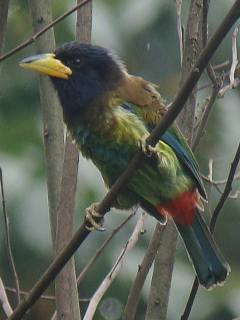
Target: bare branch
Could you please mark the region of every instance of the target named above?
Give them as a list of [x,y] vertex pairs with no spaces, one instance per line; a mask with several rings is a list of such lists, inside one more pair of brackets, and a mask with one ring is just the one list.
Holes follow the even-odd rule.
[[154,260],[156,256],[162,237],[162,230],[164,226],[157,223],[154,233],[147,249],[144,256],[142,263],[138,266],[138,270],[137,275],[131,287],[128,297],[127,303],[124,311],[126,319],[130,320],[135,319],[138,304],[141,291],[149,271]]
[[[232,26],[240,16],[240,0],[236,0],[234,4],[221,24],[211,38],[206,46],[201,53],[195,65],[184,82],[175,99],[170,109],[166,114],[159,125],[154,129],[147,140],[147,144],[154,146],[162,135],[169,127],[173,122],[183,107],[190,93],[195,86],[208,62],[219,45],[223,40],[225,36]],[[20,319],[26,312],[37,300],[62,268],[87,237],[89,235],[90,231],[85,228],[86,220],[78,230],[68,244],[54,260],[34,286],[27,297],[14,311],[9,320],[13,320]],[[143,162],[145,158],[144,154],[140,150],[130,162],[127,168],[117,180],[97,208],[98,212],[104,215],[112,204],[116,197],[123,187],[127,185],[136,170]]]
[[[161,240],[162,247],[165,245],[167,248],[164,250],[158,251],[155,261],[150,293],[149,302],[147,308],[146,320],[165,320],[167,317],[167,312],[169,296],[170,288],[171,284],[174,261],[177,239],[178,235],[173,221],[169,220],[168,223],[162,231]],[[170,247],[168,244],[171,242]],[[158,271],[161,270],[161,272]]]
[[230,78],[230,84],[233,88],[234,84],[235,76],[235,71],[238,64],[237,49],[237,37],[239,28],[237,26],[234,30],[232,37],[232,63],[230,71],[229,80]]
[[233,32],[232,37],[232,62],[230,70],[229,77],[230,83],[226,86],[221,89],[219,93],[219,96],[222,97],[224,96],[226,92],[232,89],[237,87],[240,83],[239,79],[235,79],[235,72],[238,65],[237,48],[237,43],[238,27],[236,27]]
[[[75,198],[79,157],[79,151],[76,146],[72,141],[70,134],[66,138],[65,155],[63,169],[63,173],[61,189],[60,203],[58,213],[57,238],[56,245],[57,253],[64,247],[72,236],[74,223],[74,212]],[[67,320],[76,320],[80,319],[80,307],[78,301],[78,294],[76,274],[74,257],[73,256],[69,262],[62,271],[57,278],[55,294],[56,294],[56,311],[53,316],[52,320],[59,318]],[[92,16],[92,1],[90,1],[77,10],[76,37],[77,41],[87,42],[91,42]],[[82,0],[77,0],[77,4],[81,4]]]
[[[56,300],[56,297],[52,295],[41,295],[41,297],[40,298],[45,300],[54,301]],[[16,289],[14,288],[10,288],[12,287],[5,286],[5,289],[7,292],[16,293]],[[20,295],[24,297],[28,295],[29,293],[28,291],[20,290]],[[85,302],[89,303],[90,299],[91,298],[80,298],[79,301],[81,302]]]
[[214,211],[213,214],[210,225],[210,231],[213,233],[219,215],[232,189],[232,184],[234,180],[234,178],[240,159],[240,142],[233,161],[231,167],[225,187],[224,191],[219,201],[219,202]]
[[63,14],[47,25],[38,32],[34,34],[31,38],[25,41],[19,45],[0,57],[0,62],[8,58],[17,52],[21,50],[26,47],[32,43],[36,41],[36,39],[43,35],[44,33],[61,21],[71,14],[84,5],[91,0],[82,0],[82,1],[74,6]]
[[0,167],[0,185],[1,189],[2,205],[4,221],[4,224],[6,236],[6,245],[10,267],[14,281],[16,289],[16,299],[19,304],[21,300],[20,295],[20,289],[18,276],[15,265],[14,258],[12,251],[11,241],[9,225],[9,221],[7,213],[5,195],[4,190],[3,177],[2,170]]
[[[57,212],[58,221],[57,219],[56,242],[56,254],[58,254],[71,238],[73,233],[74,219],[75,193],[76,193],[77,177],[79,154],[76,149],[76,146],[72,142],[71,135],[67,134],[65,145],[65,151],[61,189],[59,208]],[[63,318],[66,320],[76,320],[80,319],[80,309],[78,301],[78,294],[76,278],[75,263],[73,256],[65,267],[59,274],[56,280],[55,292],[56,296],[56,306],[57,314],[51,319],[59,318],[59,319]]]
[[91,269],[106,247],[110,242],[112,239],[122,228],[136,213],[136,210],[135,210],[125,219],[124,219],[122,223],[116,228],[113,231],[110,235],[103,243],[99,249],[97,250],[96,254],[92,257],[88,263],[81,272],[78,277],[77,280],[78,286],[80,283],[86,275]]
[[89,320],[93,319],[93,317],[96,311],[96,309],[101,299],[120,271],[126,258],[126,256],[129,252],[136,244],[142,231],[144,228],[144,222],[146,214],[144,213],[143,213],[138,220],[133,232],[131,236],[127,242],[124,248],[123,248],[114,265],[99,287],[94,294],[88,306],[88,308],[84,317],[84,320]]
[[[200,124],[194,137],[192,146],[193,150],[195,150],[199,143],[201,138],[203,135],[209,119],[213,106],[218,95],[223,82],[221,78],[222,77],[217,76],[211,64],[209,63],[207,67],[207,72],[210,79],[212,83],[212,91],[210,96],[206,100],[207,104],[204,106],[204,111],[202,117],[200,121]],[[210,0],[205,0],[203,1],[203,5],[202,34],[203,46],[205,46],[207,42],[208,36],[208,16],[209,4]]]
[[[234,178],[240,159],[240,143],[239,145],[235,155],[233,162],[232,162],[226,185],[223,193],[215,209],[211,219],[210,225],[210,229],[211,233],[213,233],[216,225],[217,220],[222,209],[226,201],[227,200],[232,188],[232,184],[234,180]],[[188,301],[183,314],[181,318],[181,320],[188,320],[194,301],[199,287],[199,283],[197,278],[195,278],[191,291]]]
[[4,311],[7,317],[10,317],[13,312],[13,311],[9,302],[7,296],[2,279],[1,278],[0,276],[0,301],[2,305]]
[[214,71],[216,71],[226,68],[228,65],[229,67],[230,61],[228,60],[225,61],[219,64],[215,65],[212,66]]
[[[201,176],[205,181],[210,183],[214,185],[222,185],[226,184],[227,180],[227,179],[218,180],[214,180],[210,181],[209,177],[204,175],[201,175]],[[238,173],[234,176],[234,181],[239,180],[240,180],[240,172]]]
[[180,60],[182,66],[183,52],[183,38],[182,29],[181,14],[182,0],[176,0],[176,5],[177,21],[177,29],[179,40],[180,56]]
[[[63,121],[61,109],[57,94],[49,78],[41,76],[39,84],[41,108],[43,120],[43,133],[45,152],[47,177],[48,199],[50,222],[53,245],[55,247],[55,243],[57,220],[57,211],[59,204],[63,163],[64,144],[63,127]],[[34,32],[37,32],[50,22],[52,19],[51,4],[51,0],[29,0],[29,6],[31,13]],[[55,46],[55,38],[53,29],[50,29],[36,42],[37,52],[50,52],[54,50]]]
[[5,39],[6,30],[7,24],[8,10],[9,4],[9,0],[0,0],[0,55],[2,52],[4,47]]

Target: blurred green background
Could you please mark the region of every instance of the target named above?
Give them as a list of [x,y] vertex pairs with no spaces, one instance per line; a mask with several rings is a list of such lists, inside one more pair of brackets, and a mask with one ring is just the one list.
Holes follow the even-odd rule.
[[[42,126],[40,110],[37,75],[19,68],[17,63],[24,57],[35,53],[35,46],[31,45],[5,61],[1,64],[0,87],[0,163],[3,173],[14,255],[22,289],[29,290],[39,277],[52,259],[52,249],[48,213],[45,167],[42,138]],[[118,54],[126,63],[130,72],[141,76],[160,85],[161,94],[170,102],[178,90],[180,75],[179,47],[176,26],[175,1],[161,0],[99,0],[94,2],[93,11],[93,43],[108,47]],[[230,263],[232,272],[225,286],[210,292],[200,289],[192,311],[192,319],[201,320],[219,319],[226,320],[240,316],[240,256],[239,250],[240,210],[240,203],[238,199],[228,201],[223,210],[217,226],[216,239]],[[214,179],[224,179],[227,175],[239,141],[240,133],[239,89],[227,93],[224,99],[219,99],[215,105],[206,133],[201,142],[197,151],[197,155],[203,174],[208,175],[208,164],[210,157],[214,162]],[[146,232],[129,255],[122,271],[104,297],[94,319],[121,319],[121,311],[125,304],[129,289],[142,259],[155,225],[154,218],[148,217],[146,223]],[[178,243],[169,306],[168,319],[179,319],[188,298],[194,274],[181,241]],[[83,219],[84,209],[93,202],[101,200],[106,191],[99,174],[91,163],[81,158],[80,162],[76,208],[76,229]],[[81,285],[80,296],[84,298],[91,296],[110,268],[128,238],[136,220],[136,216],[114,239],[94,268]],[[27,1],[13,0],[10,7],[6,39],[5,52],[32,35],[31,19],[29,15]],[[121,220],[127,216],[126,212],[114,212],[106,217],[106,233],[93,233],[76,254],[77,270],[80,271],[106,237]],[[13,286],[5,246],[2,210],[0,208],[0,275],[6,285]],[[217,0],[211,3],[209,15],[209,34],[214,31],[234,1]],[[57,45],[74,39],[75,15],[72,15],[55,27]],[[54,302],[41,300],[24,319],[49,319],[54,309]],[[231,58],[231,33],[214,56],[213,63],[219,63]],[[151,278],[151,271],[141,295],[137,319],[144,319]],[[53,16],[55,18],[76,2],[68,0],[64,1],[53,0]],[[209,203],[206,213],[208,219],[220,196],[215,189],[206,185],[209,195]],[[209,94],[210,88],[199,92],[198,99],[200,106]],[[183,22],[186,22],[190,0],[183,1]],[[201,81],[202,85],[209,81],[205,74]],[[240,189],[240,183],[235,181],[234,190]],[[53,285],[47,292],[53,294]],[[4,317],[0,310],[0,318]],[[82,309],[87,305],[82,303]]]

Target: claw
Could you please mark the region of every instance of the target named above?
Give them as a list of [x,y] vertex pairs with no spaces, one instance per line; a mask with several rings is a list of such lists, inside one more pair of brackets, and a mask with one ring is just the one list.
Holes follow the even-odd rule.
[[101,231],[105,231],[105,228],[103,227],[104,219],[103,217],[97,210],[98,203],[93,203],[91,206],[86,209],[86,217],[85,217],[88,223],[89,224],[85,226],[87,230],[91,231],[96,230]]
[[151,157],[155,155],[156,156],[159,158],[160,156],[158,149],[156,147],[152,147],[152,146],[147,144],[146,141],[146,137],[147,139],[148,135],[144,135],[141,139],[141,140],[137,142],[137,146],[147,157]]

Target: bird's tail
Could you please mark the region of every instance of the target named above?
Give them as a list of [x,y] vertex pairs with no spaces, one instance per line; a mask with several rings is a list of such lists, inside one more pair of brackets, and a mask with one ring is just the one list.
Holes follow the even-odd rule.
[[230,267],[222,255],[213,238],[200,212],[196,212],[194,220],[191,226],[188,225],[186,226],[182,224],[176,223],[177,228],[185,244],[187,251],[192,262],[198,278],[200,284],[209,289],[213,288],[214,286],[222,284],[226,278],[230,271]]

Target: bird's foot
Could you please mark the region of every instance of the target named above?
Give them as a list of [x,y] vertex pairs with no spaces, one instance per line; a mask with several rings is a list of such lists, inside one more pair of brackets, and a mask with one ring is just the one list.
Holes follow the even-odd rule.
[[155,156],[159,157],[159,152],[157,148],[156,147],[152,147],[152,146],[146,143],[146,139],[148,136],[149,135],[145,135],[137,142],[137,146],[147,157],[151,157],[155,155]]
[[91,206],[86,209],[86,216],[85,218],[87,223],[86,224],[86,229],[89,231],[97,230],[98,231],[105,231],[105,228],[103,227],[104,221],[103,215],[98,212],[97,209],[99,203],[93,203]]

